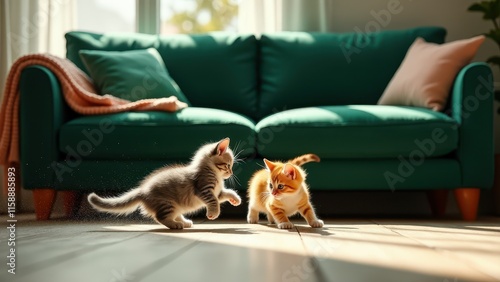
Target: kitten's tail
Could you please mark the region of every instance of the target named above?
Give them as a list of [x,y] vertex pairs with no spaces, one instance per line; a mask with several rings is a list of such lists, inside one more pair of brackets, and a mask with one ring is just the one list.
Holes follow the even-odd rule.
[[125,215],[134,212],[138,207],[141,203],[140,190],[138,189],[134,189],[119,196],[114,198],[102,198],[95,194],[96,193],[91,193],[88,197],[88,201],[96,210]]
[[289,162],[295,165],[300,166],[306,163],[313,162],[320,162],[320,158],[317,155],[313,154],[304,154],[306,155],[302,155],[291,160]]

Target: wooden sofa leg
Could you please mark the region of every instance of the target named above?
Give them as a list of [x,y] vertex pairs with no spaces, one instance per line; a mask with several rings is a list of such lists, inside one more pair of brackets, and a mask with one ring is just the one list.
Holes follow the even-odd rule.
[[462,219],[466,221],[472,221],[476,220],[479,200],[480,194],[480,188],[460,188],[454,190],[455,197],[459,208],[461,213]]
[[63,191],[62,194],[63,192],[64,209],[66,217],[71,218],[75,216],[79,210],[82,198],[82,193],[75,191]]
[[446,211],[448,194],[448,190],[433,190],[427,192],[427,196],[428,200],[432,213],[434,217],[442,217],[445,215]]
[[56,193],[55,189],[45,188],[40,189],[33,189],[34,204],[36,216],[36,220],[48,220],[50,216],[55,199]]

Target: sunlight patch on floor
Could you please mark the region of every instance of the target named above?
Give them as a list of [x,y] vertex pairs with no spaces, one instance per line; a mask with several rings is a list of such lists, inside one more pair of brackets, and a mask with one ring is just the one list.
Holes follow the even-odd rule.
[[281,252],[299,255],[305,255],[304,249],[301,241],[295,229],[291,230],[281,230],[261,225],[247,224],[195,224],[192,228],[188,228],[181,230],[171,230],[160,225],[137,225],[136,224],[121,226],[107,226],[103,228],[114,230],[125,231],[137,231],[150,232],[158,235],[174,237],[235,246],[249,248]]
[[[321,263],[328,264],[335,260],[394,269],[412,271],[424,274],[455,278],[464,280],[485,281],[492,280],[488,276],[475,270],[457,255],[446,250],[471,246],[474,251],[474,255],[483,257],[493,263],[500,263],[499,259],[492,256],[500,257],[500,249],[495,252],[485,253],[485,249],[490,248],[500,241],[496,239],[475,242],[474,237],[481,236],[493,236],[492,232],[487,232],[476,229],[461,234],[466,238],[455,237],[452,232],[460,232],[465,230],[451,227],[407,225],[395,225],[381,226],[377,224],[356,223],[348,224],[327,224],[323,229],[314,229],[302,223],[296,224],[296,228],[289,230],[280,230],[271,225],[238,223],[223,223],[206,222],[195,224],[193,228],[181,230],[170,230],[160,225],[149,225],[133,224],[121,226],[106,226],[105,229],[136,232],[150,232],[154,234],[194,240],[225,245],[280,252],[297,255],[313,257]],[[432,234],[446,234],[448,239],[442,249],[433,240],[440,241]],[[411,236],[404,236],[403,232],[410,232]],[[419,239],[426,240],[432,240],[424,242]],[[468,237],[472,242],[467,242]]]

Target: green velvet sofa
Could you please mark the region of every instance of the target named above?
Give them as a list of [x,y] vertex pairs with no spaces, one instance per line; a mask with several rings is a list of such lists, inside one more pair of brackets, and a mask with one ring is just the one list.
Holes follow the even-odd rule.
[[68,191],[66,199],[70,209],[76,192],[122,192],[133,187],[152,170],[167,164],[188,161],[197,147],[206,142],[231,137],[231,145],[246,162],[237,165],[234,170],[240,184],[233,185],[244,195],[249,177],[262,163],[262,158],[286,160],[305,153],[315,153],[321,157],[321,162],[306,164],[311,190],[374,190],[387,191],[422,190],[428,193],[434,213],[443,214],[446,191],[454,190],[464,219],[474,219],[480,189],[491,188],[493,179],[493,106],[491,69],[485,63],[473,63],[463,68],[456,77],[447,109],[443,113],[409,106],[378,106],[377,102],[414,40],[421,36],[428,42],[444,43],[446,31],[438,27],[422,27],[405,30],[384,31],[372,34],[284,32],[260,36],[219,33],[195,35],[97,34],[85,32],[71,32],[67,34],[67,57],[83,70],[87,71],[78,54],[79,50],[97,50],[120,51],[153,47],[159,51],[170,74],[193,105],[176,113],[158,112],[133,112],[96,116],[81,116],[72,111],[61,96],[61,87],[53,73],[40,66],[27,67],[22,73],[20,118],[22,186],[34,190],[37,216],[42,220],[49,217],[54,191]]

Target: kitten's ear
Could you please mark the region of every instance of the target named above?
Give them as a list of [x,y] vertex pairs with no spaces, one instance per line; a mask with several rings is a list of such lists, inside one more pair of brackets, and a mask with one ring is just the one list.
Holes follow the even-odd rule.
[[295,180],[297,176],[297,172],[294,166],[288,163],[284,165],[283,170],[283,174],[285,175],[292,180]]
[[272,162],[268,160],[265,158],[263,159],[266,166],[269,171],[273,171],[276,165]]
[[229,146],[230,139],[229,138],[225,138],[220,141],[219,142],[216,146],[215,150],[214,151],[214,155],[221,155],[226,151]]

